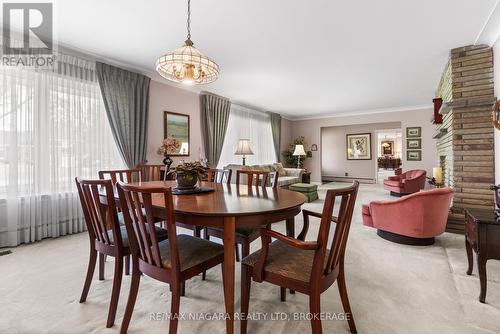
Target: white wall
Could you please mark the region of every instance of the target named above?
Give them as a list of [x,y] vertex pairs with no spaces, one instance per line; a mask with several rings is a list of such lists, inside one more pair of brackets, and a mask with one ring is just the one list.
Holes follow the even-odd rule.
[[200,102],[199,94],[189,91],[164,84],[152,80],[150,86],[150,100],[148,125],[149,129],[148,135],[147,154],[148,163],[153,164],[160,163],[164,158],[156,153],[164,138],[164,128],[163,119],[164,111],[168,111],[190,115],[190,155],[186,157],[173,157],[174,165],[181,159],[189,160],[198,160],[203,152],[202,136],[201,131]]
[[[499,37],[493,46],[494,60],[494,94],[498,99],[500,96],[500,39]],[[495,142],[494,140],[495,156],[495,183],[498,184],[500,183],[500,130],[494,129],[494,136]]]
[[[335,126],[389,122],[401,122],[401,126],[403,133],[403,162],[404,170],[411,169],[425,169],[429,175],[432,173],[432,167],[438,164],[438,160],[435,139],[431,138],[436,128],[430,121],[433,111],[432,107],[427,109],[411,110],[350,116],[330,117],[326,118],[303,120],[297,120],[292,122],[292,137],[304,136],[309,145],[317,143],[319,151],[313,153],[313,157],[305,160],[305,167],[309,169],[312,173],[311,177],[312,181],[321,182],[321,149],[320,144],[322,127]],[[422,161],[406,161],[406,127],[412,127],[415,126],[422,126]]]

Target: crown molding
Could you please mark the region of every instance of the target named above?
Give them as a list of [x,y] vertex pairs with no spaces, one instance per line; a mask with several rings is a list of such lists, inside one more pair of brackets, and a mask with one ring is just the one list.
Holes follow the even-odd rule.
[[404,106],[397,107],[385,108],[371,109],[348,112],[344,112],[325,114],[319,114],[311,116],[294,117],[289,115],[286,116],[286,119],[293,121],[297,121],[310,120],[330,118],[345,117],[362,115],[375,114],[387,113],[400,112],[421,110],[434,108],[432,104],[426,104],[422,105]]
[[490,13],[487,19],[477,37],[474,44],[486,44],[491,46],[497,41],[500,36],[500,5],[499,7],[500,0],[497,0]]

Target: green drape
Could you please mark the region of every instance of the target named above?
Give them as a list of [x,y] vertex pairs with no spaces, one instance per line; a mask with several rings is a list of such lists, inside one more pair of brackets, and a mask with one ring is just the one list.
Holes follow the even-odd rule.
[[149,94],[150,78],[140,74],[132,72],[103,63],[96,62],[96,71],[108,119],[110,123],[114,139],[117,145],[122,157],[128,168],[133,168],[146,162],[147,140],[148,128],[147,128],[149,105]]
[[274,146],[276,154],[276,161],[280,161],[280,152],[281,130],[281,115],[275,113],[271,113],[271,124],[273,139]]
[[208,93],[201,93],[201,116],[203,139],[205,153],[209,166],[216,167],[219,161],[228,124],[231,105],[231,101],[223,97]]

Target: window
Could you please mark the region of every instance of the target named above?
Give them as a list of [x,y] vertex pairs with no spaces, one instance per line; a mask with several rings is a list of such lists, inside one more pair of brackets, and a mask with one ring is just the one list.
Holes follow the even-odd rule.
[[74,178],[96,178],[99,169],[124,167],[111,132],[94,70],[96,63],[69,56],[58,55],[59,67],[53,71],[4,67],[0,68],[1,77],[0,84],[0,218],[0,246],[13,246],[17,244],[80,231],[84,229]]
[[232,104],[228,122],[228,126],[221,155],[219,162],[218,167],[221,168],[230,164],[242,164],[242,157],[234,154],[238,145],[239,139],[250,139],[250,146],[254,154],[246,157],[246,165],[267,164],[276,162],[276,154],[273,142],[271,123],[269,114],[244,107],[238,105]]

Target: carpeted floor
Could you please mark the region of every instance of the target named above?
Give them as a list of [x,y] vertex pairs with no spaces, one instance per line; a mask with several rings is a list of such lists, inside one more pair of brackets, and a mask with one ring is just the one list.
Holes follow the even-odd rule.
[[[472,277],[465,274],[467,263],[462,235],[445,234],[439,237],[435,245],[426,247],[413,247],[394,244],[378,237],[375,230],[362,226],[360,205],[374,199],[388,198],[387,193],[378,185],[361,185],[346,254],[346,273],[348,290],[358,333],[382,333],[386,334],[423,333],[500,333],[500,261],[488,261],[488,283],[487,304],[478,303],[479,281],[476,267]],[[106,261],[106,281],[93,280],[87,303],[78,304],[88,259],[88,236],[84,233],[14,248],[12,254],[0,257],[0,333],[118,333],[130,282],[129,277],[125,275],[115,326],[109,330],[105,328],[112,282],[113,260]],[[169,320],[153,320],[170,310],[170,294],[167,286],[146,277],[141,280],[141,286],[129,333],[166,333]],[[224,312],[223,295],[220,268],[215,268],[208,273],[206,282],[197,277],[187,282],[186,297],[181,299],[181,312],[203,314]],[[279,289],[268,284],[252,283],[250,311],[265,313],[269,316],[282,313],[293,318],[294,312],[308,312],[308,298],[302,294],[289,295],[286,303],[279,302]],[[291,320],[249,321],[249,333],[310,333],[309,322]],[[180,322],[179,333],[225,333],[224,321],[185,320]],[[322,312],[343,312],[335,283],[322,297]],[[347,323],[339,320],[323,321],[324,333],[349,333]],[[305,205],[304,208],[321,211],[325,189],[343,184],[328,184],[320,187],[320,200]],[[317,224],[313,223],[307,239],[316,238]],[[239,265],[237,265],[237,284],[235,298],[239,304]],[[302,218],[298,216],[296,229],[300,230]],[[275,229],[284,231],[284,224],[278,224]],[[252,249],[260,247],[259,242],[254,242]]]

